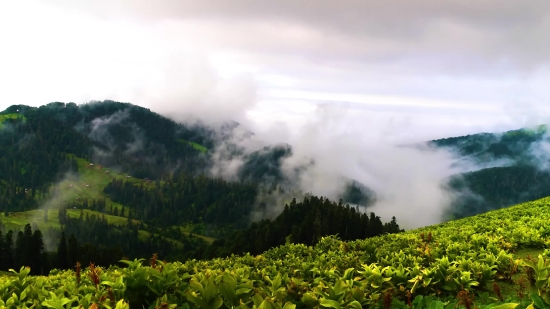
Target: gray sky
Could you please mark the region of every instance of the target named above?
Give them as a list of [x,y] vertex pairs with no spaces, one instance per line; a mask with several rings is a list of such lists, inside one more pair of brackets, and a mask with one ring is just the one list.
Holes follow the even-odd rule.
[[0,110],[12,104],[41,105],[51,101],[72,101],[80,103],[92,100],[111,99],[135,103],[174,117],[184,117],[188,113],[213,120],[232,119],[244,122],[257,131],[266,131],[285,122],[290,128],[289,132],[297,131],[311,120],[320,106],[333,105],[346,110],[350,118],[363,119],[368,129],[401,142],[478,132],[511,129],[550,121],[549,93],[550,61],[550,2],[543,0],[428,1],[422,0],[361,1],[357,0],[331,1],[243,1],[186,1],[178,0],[156,1],[134,0],[116,1],[20,0],[1,2],[0,7]]
[[[137,104],[178,120],[184,120],[192,116],[214,123],[229,119],[241,122],[257,134],[247,142],[251,149],[265,143],[288,142],[293,146],[293,155],[284,161],[285,170],[291,171],[314,158],[315,164],[293,181],[300,190],[333,198],[344,189],[343,179],[355,179],[378,192],[375,213],[388,220],[394,214],[402,226],[408,228],[441,222],[441,215],[456,196],[443,188],[448,175],[478,168],[470,165],[464,171],[451,166],[456,158],[445,149],[425,151],[399,147],[395,144],[488,131],[499,131],[550,122],[550,39],[550,1],[546,0],[451,0],[439,1],[417,0],[342,0],[338,1],[262,0],[161,1],[129,0],[0,0],[0,110],[12,104],[40,105],[54,101],[83,103],[92,100],[110,99]],[[239,162],[219,160],[224,172],[234,171]]]

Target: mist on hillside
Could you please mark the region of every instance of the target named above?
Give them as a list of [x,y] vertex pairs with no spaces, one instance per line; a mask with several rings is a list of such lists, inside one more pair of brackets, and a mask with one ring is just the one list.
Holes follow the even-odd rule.
[[[258,209],[250,218],[255,220],[276,215],[290,198],[310,193],[338,200],[350,182],[356,181],[374,191],[376,197],[375,204],[367,208],[388,220],[394,215],[406,229],[441,222],[443,215],[456,199],[472,193],[467,190],[456,192],[449,188],[449,176],[486,168],[511,165],[516,162],[508,158],[478,160],[458,153],[453,148],[417,147],[401,147],[432,139],[478,132],[487,115],[496,114],[494,123],[484,126],[498,128],[511,124],[534,125],[547,120],[544,105],[523,102],[503,103],[504,108],[495,108],[488,91],[498,92],[492,79],[472,88],[471,79],[450,81],[434,80],[436,73],[453,76],[456,59],[424,57],[438,62],[435,68],[407,53],[398,58],[375,57],[366,62],[340,63],[351,55],[343,50],[329,57],[320,48],[302,49],[310,42],[327,45],[325,39],[310,41],[294,37],[288,42],[273,40],[267,53],[255,40],[264,42],[266,27],[249,27],[256,35],[234,46],[226,42],[228,49],[210,50],[181,42],[163,31],[178,23],[154,27],[137,19],[128,23],[129,28],[110,28],[108,20],[95,20],[89,15],[86,22],[106,36],[111,34],[132,39],[110,42],[108,51],[80,48],[98,61],[93,62],[74,60],[86,66],[62,71],[63,65],[43,72],[62,72],[55,78],[41,78],[55,83],[35,91],[48,98],[76,98],[81,101],[111,99],[143,106],[183,124],[206,126],[212,129],[216,146],[208,151],[213,163],[206,171],[213,176],[235,181],[241,177],[251,156],[269,154],[273,147],[291,147],[289,153],[277,159],[273,168],[280,168],[282,190],[267,190],[258,197]],[[93,119],[89,137],[108,146],[112,144],[105,128],[128,117],[123,113]],[[149,141],[137,127],[124,151],[129,153],[140,152]],[[541,169],[548,165],[546,141],[531,146],[530,150]],[[95,147],[92,159],[108,161],[114,146],[109,150]],[[141,155],[146,160],[164,156],[163,148],[159,147],[155,154]],[[77,46],[105,46],[82,38]],[[65,64],[65,54],[56,54],[54,64]],[[240,67],[240,58],[250,59],[249,69]],[[236,31],[227,20],[220,29]],[[281,90],[294,91],[294,97],[289,99]],[[395,53],[410,50],[395,44]],[[370,42],[368,49],[386,45]],[[239,45],[244,42],[255,43],[246,48]],[[335,48],[355,45],[331,44]],[[479,63],[466,57],[466,64]],[[514,87],[521,94],[523,83]],[[420,50],[431,45],[419,43]],[[197,32],[197,43],[204,38]],[[317,93],[313,98],[300,95]],[[398,71],[400,65],[411,70]],[[480,106],[472,100],[483,100]],[[450,36],[439,34],[446,41]],[[388,55],[384,49],[379,55]],[[273,48],[280,44],[286,48]],[[179,165],[169,167],[175,171]]]
[[[262,209],[252,214],[253,221],[278,214],[294,193],[309,193],[338,200],[349,181],[354,180],[373,190],[376,195],[376,203],[365,210],[374,212],[388,222],[395,215],[400,225],[408,229],[441,222],[445,211],[459,195],[467,193],[450,191],[447,184],[449,175],[480,169],[474,161],[464,161],[456,165],[457,156],[452,150],[430,147],[406,147],[398,146],[408,142],[402,136],[415,130],[404,116],[396,120],[394,114],[387,114],[358,109],[344,104],[318,104],[304,122],[280,121],[260,125],[247,116],[251,108],[257,105],[256,96],[247,91],[239,93],[239,89],[250,89],[242,79],[232,82],[236,89],[230,92],[231,100],[210,101],[202,105],[203,100],[215,100],[220,87],[212,76],[213,85],[201,84],[201,92],[204,98],[199,100],[189,100],[185,90],[178,94],[168,93],[166,98],[157,98],[151,106],[152,110],[182,123],[201,123],[215,129],[218,133],[217,146],[210,153],[214,163],[209,173],[214,176],[236,181],[249,153],[264,151],[264,147],[291,145],[291,154],[280,159],[280,167],[284,177],[283,185],[288,189],[280,196],[273,192],[267,196],[259,196],[258,205],[263,205]],[[223,125],[235,119],[241,124],[229,130]],[[218,111],[231,110],[225,116]],[[187,84],[182,89],[191,89]]]

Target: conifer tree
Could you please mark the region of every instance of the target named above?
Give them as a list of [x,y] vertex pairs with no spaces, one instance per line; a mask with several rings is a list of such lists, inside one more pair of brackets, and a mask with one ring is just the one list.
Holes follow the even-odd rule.
[[31,244],[29,249],[31,256],[30,255],[31,263],[31,273],[37,275],[44,275],[44,266],[46,263],[45,256],[43,255],[45,247],[44,245],[43,236],[42,232],[37,228],[32,235]]
[[69,238],[68,245],[68,268],[73,267],[77,264],[76,263],[80,261],[80,252],[78,240],[76,238],[74,234],[71,234]]
[[5,264],[4,265],[4,270],[7,270],[11,268],[15,268],[14,262],[13,249],[14,242],[13,241],[13,231],[9,230],[5,237],[5,244],[4,251],[2,257],[3,260]]
[[69,265],[68,264],[68,249],[67,245],[65,232],[63,231],[61,235],[61,238],[58,246],[57,253],[57,268],[62,269],[68,269]]

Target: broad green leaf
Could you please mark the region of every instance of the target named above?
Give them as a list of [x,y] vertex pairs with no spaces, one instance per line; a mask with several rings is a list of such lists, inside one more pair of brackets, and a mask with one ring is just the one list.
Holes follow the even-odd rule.
[[337,302],[333,300],[327,299],[323,299],[320,301],[320,305],[324,307],[331,308],[340,309],[341,307],[340,303]]
[[519,304],[520,303],[505,303],[507,304],[498,305],[500,306],[491,307],[491,309],[512,309],[516,308]]

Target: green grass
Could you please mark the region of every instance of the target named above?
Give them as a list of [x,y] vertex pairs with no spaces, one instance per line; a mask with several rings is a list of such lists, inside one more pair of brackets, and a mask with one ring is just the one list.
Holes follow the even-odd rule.
[[[58,209],[72,201],[88,199],[89,202],[94,199],[104,199],[106,203],[106,208],[110,209],[111,205],[120,212],[124,208],[125,214],[129,214],[130,208],[113,201],[103,192],[104,188],[114,179],[122,179],[134,184],[141,184],[145,186],[154,186],[154,184],[146,180],[133,177],[127,177],[128,175],[90,162],[84,159],[77,157],[73,157],[77,162],[79,170],[78,174],[67,174],[63,180],[50,189],[50,197],[38,197],[42,209],[12,213],[6,218],[3,213],[0,216],[1,223],[5,225],[7,229],[18,230],[22,230],[27,223],[35,223],[39,229],[53,228],[60,229],[61,226],[58,220]],[[111,215],[88,209],[83,209],[83,215],[103,217],[111,224],[118,225],[127,225],[127,217]],[[67,215],[72,218],[79,218],[82,209],[67,209]],[[192,234],[210,243],[214,242],[214,238],[196,234]],[[148,231],[139,230],[139,236],[141,240],[146,239],[149,235]],[[181,227],[183,233],[189,235],[192,228],[192,226]],[[48,209],[48,222],[44,222],[44,213],[43,209]],[[179,241],[172,240],[177,246],[183,246]],[[132,221],[137,224],[141,222],[138,220]]]
[[214,238],[194,233],[191,232],[193,228],[193,225],[188,225],[190,224],[183,226],[179,226],[180,230],[186,235],[190,235],[193,234],[193,235],[202,239],[208,243],[209,244],[210,244],[216,239]]
[[[58,220],[58,209],[50,209],[48,212],[48,221],[44,222],[44,210],[33,210],[22,212],[12,213],[6,217],[4,213],[0,214],[0,219],[7,229],[20,230],[28,223],[33,222],[39,229],[54,228],[59,229],[61,226]],[[67,215],[72,218],[78,218],[82,210],[84,218],[87,215],[91,217],[105,218],[110,224],[121,225],[127,224],[127,218],[124,217],[111,215],[88,209],[67,209]],[[138,220],[131,220],[136,224],[141,222]]]
[[91,163],[81,158],[75,158],[77,162],[79,169],[78,175],[67,175],[56,187],[51,189],[51,196],[54,196],[54,201],[49,202],[52,206],[48,208],[57,208],[61,205],[73,200],[79,199],[80,200],[105,199],[108,208],[109,210],[111,205],[121,211],[124,207],[125,213],[128,213],[129,208],[113,201],[109,197],[103,193],[103,189],[114,179],[127,179],[133,183],[141,182],[146,183],[145,181],[133,178],[126,178],[126,175],[122,174],[110,169],[104,168],[99,165],[90,165]]
[[[148,231],[142,230],[138,230],[138,238],[141,240],[146,240],[150,237],[150,233]],[[164,238],[168,241],[180,248],[184,247],[183,246],[183,245],[180,241],[170,238]]]
[[188,141],[181,139],[177,140],[182,143],[187,143],[193,147],[195,149],[203,153],[207,152],[209,150],[204,146],[194,142]]
[[11,113],[9,114],[0,114],[0,129],[3,125],[3,122],[8,119],[21,119],[25,120],[26,119],[23,115],[16,113]]

